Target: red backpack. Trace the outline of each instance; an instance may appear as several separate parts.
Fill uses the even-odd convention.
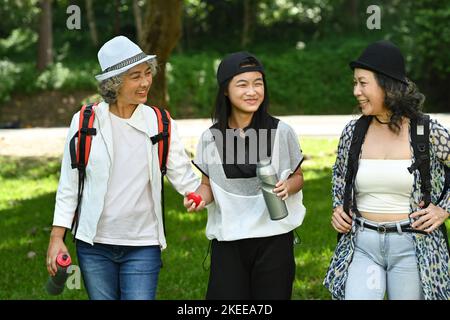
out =
[[[71,228],[74,240],[77,231],[80,212],[80,208],[84,186],[86,167],[88,163],[93,136],[97,133],[93,125],[95,117],[95,106],[98,104],[89,104],[83,106],[80,111],[79,128],[70,141],[70,152],[72,169],[78,169],[78,192],[77,205]],[[152,106],[158,121],[158,134],[150,138],[153,144],[158,143],[158,155],[161,174],[161,196],[162,212],[164,235],[165,233],[164,183],[164,177],[167,171],[167,160],[170,144],[171,125],[170,120],[170,115],[168,111],[158,107]]]

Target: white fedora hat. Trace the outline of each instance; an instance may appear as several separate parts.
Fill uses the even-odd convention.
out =
[[[117,36],[105,43],[98,52],[98,58],[102,73],[95,76],[98,81],[102,81],[111,77],[118,75],[135,66],[150,59],[154,59],[157,55],[147,55],[134,43],[125,36]]]

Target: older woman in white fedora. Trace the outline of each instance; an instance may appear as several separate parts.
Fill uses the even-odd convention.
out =
[[[105,100],[94,106],[95,116],[93,123],[96,133],[92,138],[89,159],[85,169],[85,177],[75,236],[78,259],[84,282],[90,299],[154,299],[161,265],[161,250],[166,247],[161,204],[161,174],[159,164],[158,144],[153,144],[149,139],[158,133],[158,119],[153,109],[145,105],[156,69],[156,56],[146,54],[134,43],[124,36],[118,36],[105,43],[98,52],[98,59],[103,72],[95,77],[99,82],[100,94]],[[47,256],[47,269],[51,276],[57,271],[56,258],[58,254],[68,252],[63,240],[67,229],[71,228],[78,205],[78,171],[71,166],[70,140],[79,129],[80,111],[72,118],[62,162],[61,175],[56,197],[54,217]],[[167,178],[180,194],[196,190],[200,182],[192,170],[191,164],[177,133],[176,123],[170,119],[171,130],[167,164]]]

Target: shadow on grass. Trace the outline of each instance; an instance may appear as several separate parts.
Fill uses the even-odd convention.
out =
[[[204,299],[209,272],[203,268],[203,261],[207,253],[209,242],[205,234],[205,230],[207,218],[207,213],[205,209],[199,212],[188,213],[183,205],[183,196],[179,194],[166,181],[165,186],[166,219],[167,249],[163,251],[162,257],[164,266],[161,270],[157,296],[158,299]],[[206,266],[209,266],[209,255],[206,261]]]
[[[296,279],[294,284],[293,299],[329,299],[330,297],[327,291],[322,284],[331,256],[336,244],[336,233],[330,223],[332,207],[331,190],[331,172],[330,168],[325,167],[318,169],[308,168],[305,172],[305,181],[303,191],[303,201],[307,211],[303,223],[297,230],[301,240],[300,244],[295,246],[296,268]]]
[[[86,290],[65,290],[61,296],[54,297],[46,294],[44,287],[47,276],[45,260],[53,214],[55,194],[51,192],[31,199],[16,201],[14,206],[0,211],[0,267],[3,272],[0,278],[0,299],[87,299]],[[165,188],[166,210],[166,228],[168,247],[163,253],[163,267],[160,275],[157,299],[203,299],[205,295],[209,272],[203,269],[203,263],[209,243],[205,235],[207,217],[206,210],[195,213],[187,213],[183,206],[182,197],[167,183]],[[330,256],[335,244],[335,233],[328,224],[331,211],[330,180],[329,170],[320,169],[309,173],[313,178],[305,181],[304,200],[307,211],[304,224],[297,230],[303,242],[295,248],[297,271],[293,299],[326,299],[328,296],[321,284]],[[70,233],[65,241],[76,265],[77,261]],[[26,168],[28,176],[33,175],[31,165]],[[209,267],[209,256],[206,260],[206,267]],[[45,172],[52,174],[53,169]]]
[[[50,158],[24,157],[18,157],[0,156],[0,177],[7,179],[30,179],[35,180],[47,177],[53,175],[59,175],[61,158]]]
[[[12,207],[0,211],[0,268],[3,272],[0,278],[0,299],[86,299],[87,295],[82,285],[80,290],[65,290],[61,296],[49,296],[43,289],[48,276],[45,264],[45,260],[53,216],[55,193],[47,193],[34,198],[16,201]],[[206,224],[206,211],[195,213],[186,213],[182,203],[182,196],[177,194],[170,186],[166,184],[166,227],[168,247],[163,253],[164,266],[161,271],[158,289],[158,299],[203,299],[206,288],[208,273],[203,270],[202,263],[209,243],[205,236],[204,231]],[[70,232],[65,239],[75,265],[77,261],[74,245]]]
[[[0,211],[0,268],[2,272],[0,279],[0,299],[87,299],[84,289],[76,290],[70,290],[66,288],[60,296],[51,296],[46,293],[44,286],[48,276],[45,263],[46,253],[49,239],[50,227],[52,223],[55,193],[49,193],[30,199],[17,201],[13,207]],[[66,242],[74,264],[78,265],[73,243],[69,233]]]

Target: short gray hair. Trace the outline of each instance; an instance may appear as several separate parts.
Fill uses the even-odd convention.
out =
[[[117,100],[118,93],[123,81],[123,77],[128,71],[122,73],[104,80],[99,83],[99,93],[105,102],[109,104],[115,103]],[[147,61],[146,62],[150,68],[153,77],[157,74],[157,62],[156,57]]]

